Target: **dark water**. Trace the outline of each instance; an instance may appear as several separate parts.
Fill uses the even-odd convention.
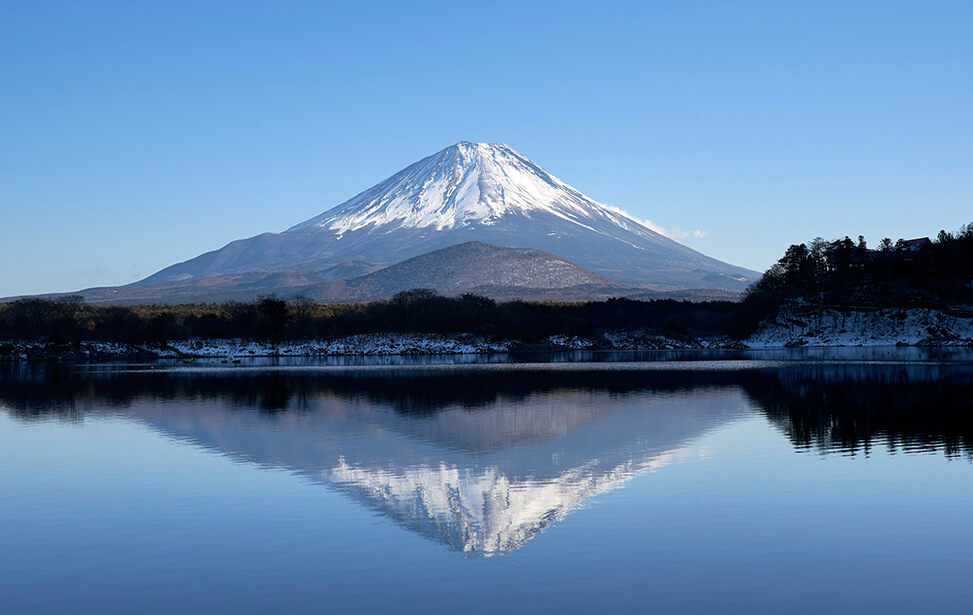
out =
[[[660,612],[671,613],[970,612],[973,604],[973,354],[969,350],[881,349],[507,356],[252,360],[234,366],[213,362],[79,365],[0,364],[0,611],[14,613]]]

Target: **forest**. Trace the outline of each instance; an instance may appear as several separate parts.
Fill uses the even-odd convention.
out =
[[[0,340],[70,342],[95,340],[134,343],[152,343],[199,338],[204,339],[238,338],[277,341],[312,339],[334,339],[357,334],[383,332],[414,333],[475,333],[485,337],[537,341],[556,334],[591,336],[604,329],[640,329],[674,338],[721,334],[731,329],[736,305],[730,302],[638,301],[620,298],[597,302],[561,303],[512,301],[501,303],[472,293],[448,298],[425,288],[401,292],[388,300],[357,304],[324,304],[301,298],[287,300],[270,295],[251,302],[231,302],[212,304],[133,306],[86,304],[76,295],[55,299],[27,298],[0,306]]]
[[[911,240],[883,238],[875,249],[869,249],[863,235],[855,242],[847,236],[840,240],[826,241],[819,237],[809,242],[789,246],[784,255],[747,289],[739,306],[738,321],[741,331],[751,330],[759,321],[773,316],[784,302],[795,301],[826,307],[927,307],[940,309],[973,305],[973,222],[952,233],[942,230],[934,240],[924,238]]]

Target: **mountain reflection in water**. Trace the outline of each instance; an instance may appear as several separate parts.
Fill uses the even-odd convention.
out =
[[[950,456],[973,454],[973,376],[967,364],[868,362],[725,365],[717,369],[648,370],[636,363],[566,370],[545,366],[296,371],[191,370],[159,372],[124,369],[69,369],[43,364],[0,365],[0,402],[11,415],[25,420],[55,418],[82,421],[87,413],[124,415],[149,425],[168,437],[192,442],[236,459],[295,472],[343,492],[415,532],[467,553],[490,554],[515,549],[593,496],[618,487],[640,472],[665,465],[685,445],[731,421],[760,411],[801,450],[865,454],[879,442],[894,451],[941,451]]]

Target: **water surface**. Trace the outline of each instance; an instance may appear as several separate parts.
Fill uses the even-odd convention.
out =
[[[217,361],[92,364],[17,363],[0,365],[0,592],[11,613],[463,612],[886,612],[967,611],[973,595],[967,576],[973,553],[973,358],[968,350],[882,348],[672,353],[569,353],[555,356],[387,357],[247,360],[234,366]]]

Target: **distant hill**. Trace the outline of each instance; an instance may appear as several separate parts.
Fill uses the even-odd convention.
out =
[[[477,242],[465,243],[429,252],[348,282],[344,294],[363,298],[390,296],[398,292],[415,288],[429,288],[448,295],[481,290],[504,293],[512,289],[558,290],[576,287],[586,287],[619,294],[632,289],[564,259],[542,251],[522,248],[504,248]]]

